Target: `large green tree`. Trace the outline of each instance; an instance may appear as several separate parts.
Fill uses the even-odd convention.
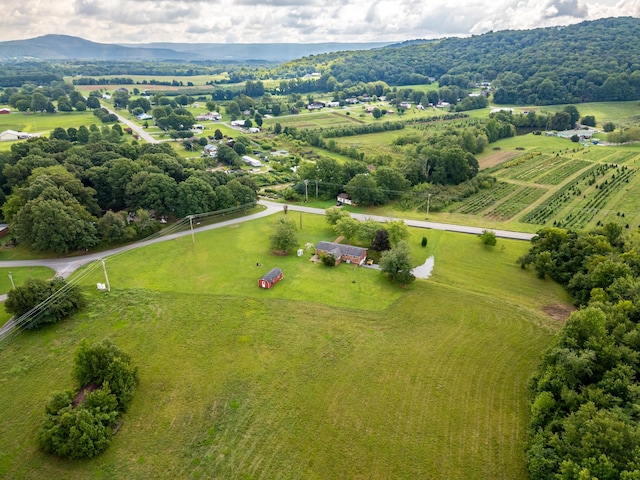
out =
[[[400,241],[390,250],[384,251],[381,256],[379,263],[382,273],[387,275],[392,282],[405,285],[414,281],[415,277],[412,273],[410,247],[406,241]]]
[[[297,229],[295,221],[287,216],[282,216],[276,223],[274,229],[274,233],[271,235],[270,240],[271,247],[274,252],[283,253],[290,253],[299,245],[296,233]]]

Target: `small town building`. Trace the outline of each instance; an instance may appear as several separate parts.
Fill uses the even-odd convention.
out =
[[[337,202],[341,204],[352,205],[353,203],[351,198],[348,194],[344,193],[340,193],[337,197]]]
[[[283,277],[283,273],[281,269],[276,267],[274,268],[264,275],[258,280],[258,284],[260,288],[270,289],[274,285],[280,281]]]
[[[218,121],[221,119],[221,115],[217,112],[207,112],[209,113],[199,115],[195,118],[199,121]]]
[[[252,157],[246,155],[242,157],[242,161],[246,164],[252,167],[260,167],[262,166],[262,162]]]
[[[316,246],[316,255],[329,254],[333,255],[336,261],[336,265],[342,262],[351,263],[357,265],[362,265],[365,263],[367,255],[367,249],[359,247],[330,242],[320,241]]]
[[[0,133],[0,141],[14,141],[18,140],[31,138],[33,135],[23,132],[12,130],[6,130]]]
[[[142,113],[138,115],[137,114],[137,119],[141,121],[153,119],[153,116],[147,113]]]

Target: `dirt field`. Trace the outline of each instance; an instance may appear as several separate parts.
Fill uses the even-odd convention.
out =
[[[522,154],[522,152],[508,151],[496,151],[496,152],[485,157],[479,160],[480,171],[481,170],[495,166],[505,162],[509,160]]]

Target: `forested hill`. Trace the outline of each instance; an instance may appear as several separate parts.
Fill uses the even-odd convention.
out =
[[[317,55],[285,64],[278,68],[274,74],[286,77],[291,72],[317,70],[341,83],[346,81],[359,82],[384,81],[390,85],[403,85],[429,82],[428,77],[433,77],[443,85],[457,85],[466,89],[479,81],[490,81],[497,89],[494,97],[495,103],[538,104],[571,103],[594,101],[632,100],[640,98],[640,49],[637,42],[640,37],[640,19],[624,17],[603,19],[564,27],[555,27],[530,30],[493,32],[468,38],[450,38],[439,41],[401,47]]]

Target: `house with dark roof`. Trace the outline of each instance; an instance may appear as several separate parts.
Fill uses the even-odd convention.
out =
[[[283,273],[281,269],[276,267],[271,270],[261,277],[258,281],[258,285],[262,288],[269,289],[283,278]]]
[[[330,242],[320,241],[316,246],[316,255],[330,254],[336,259],[336,265],[343,261],[348,263],[352,263],[358,265],[363,265],[366,260],[367,254],[367,249],[359,247]]]

